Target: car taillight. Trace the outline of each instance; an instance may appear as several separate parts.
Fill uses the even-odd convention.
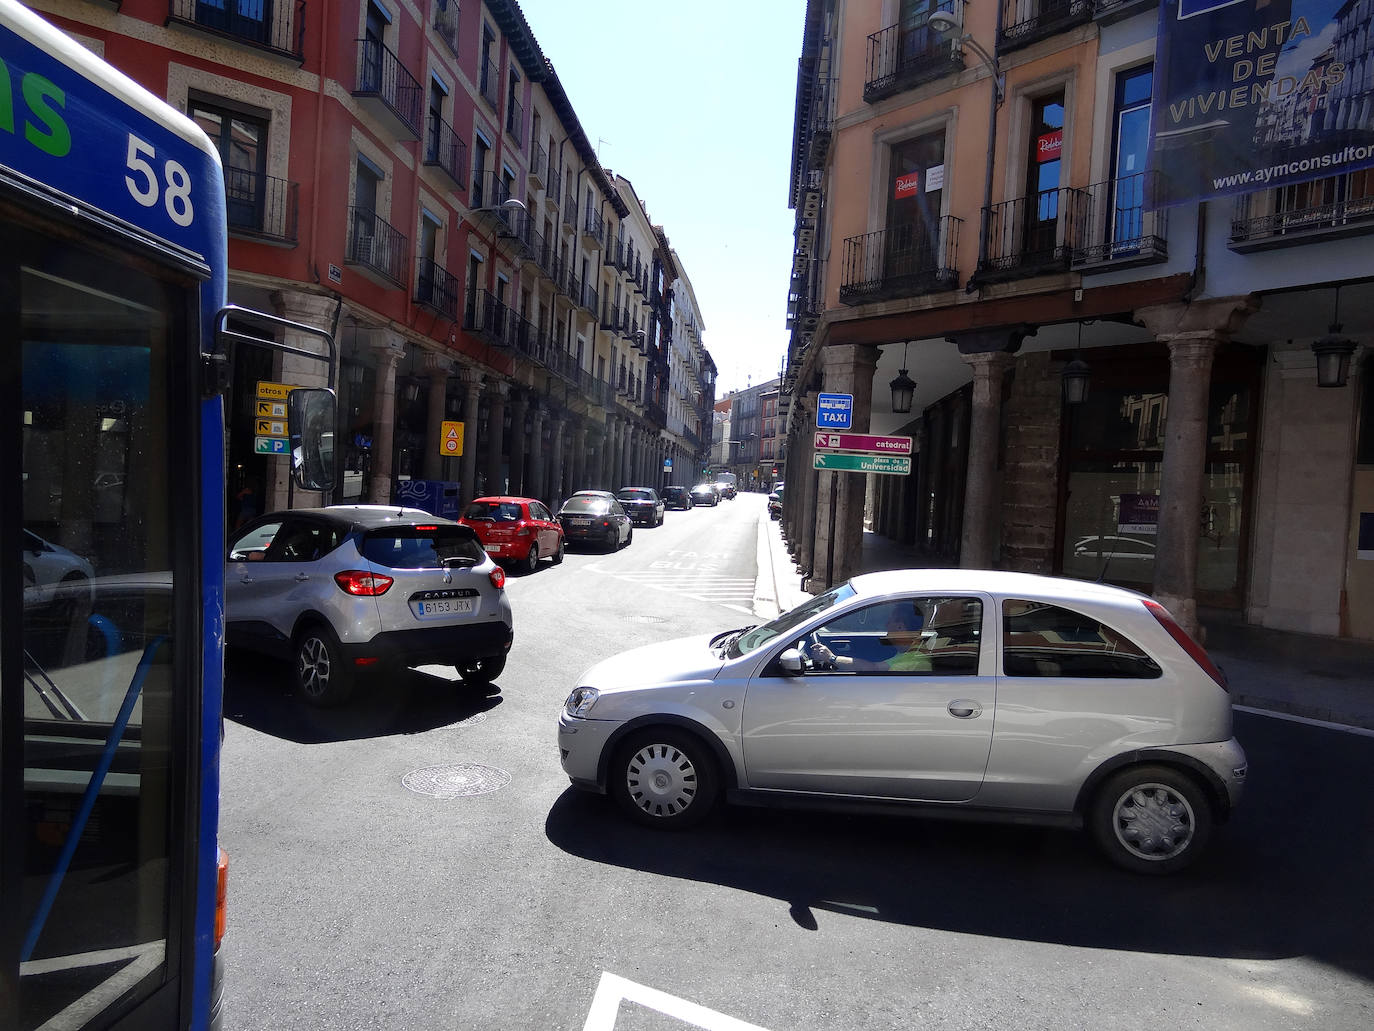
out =
[[[533,528],[528,525],[523,519],[515,525],[515,532],[517,536],[527,536],[533,532]]]
[[[608,520],[603,520],[602,525],[603,528],[608,528],[611,526],[611,522]]]
[[[226,931],[227,925],[227,880],[228,860],[227,853],[221,848],[217,848],[217,875],[215,916],[214,929],[214,948],[218,950]]]
[[[499,590],[503,589],[506,577],[503,569],[498,566],[489,573],[489,579],[495,589]]]
[[[1225,675],[1212,661],[1206,652],[1174,619],[1167,609],[1153,600],[1145,599],[1143,604],[1170,635],[1198,665],[1224,690],[1229,693],[1229,687]]]
[[[393,585],[393,578],[380,574],[358,570],[347,570],[335,574],[334,578],[339,587],[346,593],[355,596],[381,596]]]

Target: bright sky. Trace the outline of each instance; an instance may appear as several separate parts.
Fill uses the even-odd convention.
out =
[[[718,368],[716,396],[777,376],[789,343],[785,323],[793,241],[793,213],[788,207],[792,125],[804,6],[799,0],[518,0],[544,55],[552,62],[584,130],[606,168],[630,180],[653,222],[662,225],[692,284],[706,329],[703,339]]]

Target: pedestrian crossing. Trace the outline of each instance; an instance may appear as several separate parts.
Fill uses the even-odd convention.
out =
[[[599,567],[591,567],[604,575],[642,587],[678,596],[719,604],[738,611],[753,615],[756,585],[755,579],[714,573],[707,570],[648,570],[614,571]]]

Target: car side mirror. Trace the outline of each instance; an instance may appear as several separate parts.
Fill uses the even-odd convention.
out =
[[[780,653],[777,660],[779,668],[785,675],[800,675],[804,669],[804,662],[802,654],[798,648],[788,648]]]
[[[296,388],[288,393],[288,430],[291,447],[292,476],[297,486],[304,490],[329,491],[334,485],[335,393],[327,388]]]

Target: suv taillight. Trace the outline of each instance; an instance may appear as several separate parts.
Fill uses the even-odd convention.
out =
[[[1229,693],[1229,687],[1225,675],[1212,661],[1204,649],[1180,626],[1163,606],[1153,600],[1145,599],[1143,604],[1170,635],[1198,665],[1205,672],[1224,690]]]
[[[339,587],[346,593],[356,596],[381,596],[392,586],[394,579],[385,575],[359,570],[347,570],[335,574],[334,578]]]
[[[489,572],[489,578],[494,588],[501,590],[504,586],[506,577],[503,569],[498,566]]]

